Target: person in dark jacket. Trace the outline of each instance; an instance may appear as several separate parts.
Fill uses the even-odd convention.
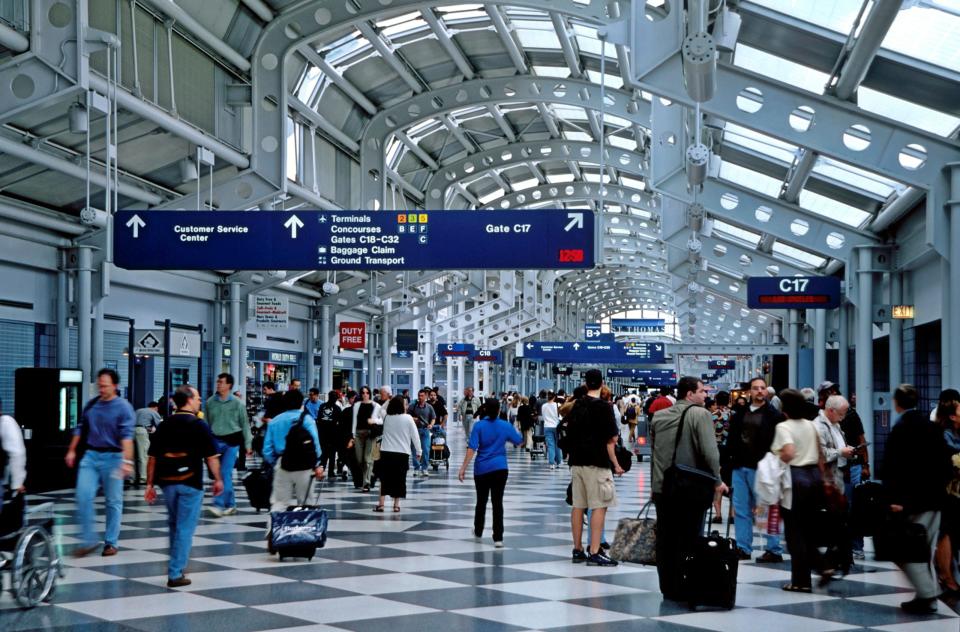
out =
[[[750,402],[748,406],[735,412],[730,419],[726,453],[732,469],[733,499],[736,537],[740,558],[746,560],[751,559],[756,498],[754,487],[757,465],[770,449],[777,425],[784,416],[767,401],[767,385],[763,378],[757,377],[750,381]],[[765,552],[756,559],[757,563],[774,563],[783,561],[783,549],[778,534],[767,534]]]
[[[904,514],[908,520],[925,527],[930,554],[928,561],[921,563],[905,563],[900,565],[917,592],[915,598],[900,604],[904,611],[914,614],[931,614],[937,611],[938,586],[932,562],[940,521],[946,486],[952,474],[948,460],[944,457],[948,452],[942,429],[930,421],[928,413],[917,410],[920,395],[912,385],[902,383],[893,394],[895,409],[900,416],[887,439],[885,456],[882,466],[881,475],[891,512]]]

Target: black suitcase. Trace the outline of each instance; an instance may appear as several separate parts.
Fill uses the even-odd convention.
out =
[[[730,610],[735,607],[739,559],[736,541],[729,537],[730,526],[728,521],[727,535],[722,537],[716,529],[705,536],[698,537],[693,549],[685,555],[681,563],[682,584],[691,610],[700,606],[712,606]],[[711,514],[706,521],[708,530],[711,523]]]
[[[886,516],[888,505],[884,500],[885,496],[882,484],[875,481],[866,481],[854,486],[850,501],[850,525],[853,533],[858,536],[873,536],[877,527]]]
[[[321,486],[317,485],[318,490],[315,504],[311,505],[304,503],[294,506],[288,506],[286,511],[278,512],[271,512],[271,526],[268,542],[268,551],[272,554],[277,554],[281,561],[287,558],[305,558],[312,561],[317,548],[324,548],[327,539],[328,513],[318,505],[319,501]]]
[[[270,499],[272,488],[272,474],[266,466],[262,466],[251,470],[243,477],[242,481],[251,505],[259,513],[261,509],[269,509],[270,505]]]

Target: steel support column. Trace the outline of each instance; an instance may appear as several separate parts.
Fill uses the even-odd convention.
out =
[[[319,388],[319,380],[315,380],[314,376],[316,367],[315,358],[315,352],[317,335],[316,334],[317,322],[313,319],[311,313],[311,317],[306,322],[306,342],[304,351],[306,355],[305,362],[306,374],[302,382],[303,388],[308,391],[310,388],[315,387]],[[324,392],[321,397],[321,401],[326,401],[326,393]]]
[[[842,303],[838,311],[838,381],[841,392],[848,394],[852,392],[851,385],[849,381],[849,310],[848,303]]]
[[[58,292],[56,302],[57,348],[57,367],[69,367],[69,276],[62,263],[57,274],[57,284]],[[60,258],[64,256],[61,251]],[[131,347],[130,353],[134,352]]]
[[[245,314],[241,319],[239,327],[239,356],[238,360],[239,364],[238,374],[235,375],[236,382],[235,386],[241,393],[242,398],[246,401],[247,393],[247,365],[246,361],[247,355],[247,342],[246,331],[247,327]]]
[[[950,239],[949,246],[950,274],[948,288],[950,318],[941,320],[949,331],[948,337],[949,343],[949,372],[943,375],[944,385],[955,386],[960,383],[960,325],[956,322],[960,312],[960,163],[952,163],[950,167],[950,191],[948,204],[949,208]]]
[[[446,398],[449,404],[448,408],[452,411],[456,403],[460,399],[456,395],[457,392],[454,386],[454,381],[453,383],[454,376],[452,359],[448,357],[449,358],[445,358],[446,370],[446,380],[447,396]]]
[[[874,280],[872,253],[871,248],[860,248],[858,252],[857,285],[857,311],[855,367],[856,386],[854,390],[857,398],[857,411],[863,423],[865,434],[865,440],[869,443],[870,463],[875,462],[873,458],[874,419],[873,384],[873,310]]]
[[[891,390],[895,389],[903,380],[902,361],[903,333],[903,319],[891,319],[890,323],[889,346],[889,359],[888,363],[889,375],[889,382]],[[890,301],[892,305],[903,304],[903,273],[895,270],[890,273]],[[894,412],[892,397],[890,403],[890,411]]]
[[[435,386],[434,375],[434,351],[435,347],[430,322],[424,318],[425,339],[424,352],[422,356],[424,363],[424,385],[432,387]],[[449,399],[449,382],[447,385],[447,399]]]
[[[332,335],[331,326],[331,310],[329,305],[320,305],[320,328],[319,332],[320,340],[321,369],[320,376],[320,388],[322,397],[326,397],[326,394],[333,389],[333,355],[331,339]]]
[[[800,331],[799,310],[792,309],[788,311],[788,321],[789,325],[788,336],[788,388],[799,388],[798,384]]]
[[[213,356],[211,361],[212,371],[212,377],[215,383],[216,376],[222,372],[223,356],[224,306],[220,298],[220,285],[217,288],[217,297],[213,303],[213,328],[212,332]]]
[[[813,386],[815,387],[826,380],[826,342],[827,338],[826,331],[826,311],[822,309],[813,310],[814,322],[813,379]],[[807,310],[808,316],[811,310]]]
[[[372,319],[367,323],[366,372],[366,384],[371,390],[371,394],[375,386],[377,375],[377,371],[375,361],[375,347],[376,335],[373,330],[373,321]]]
[[[392,383],[391,376],[391,341],[389,319],[385,314],[382,321],[382,330],[380,338],[381,356],[382,384],[390,387]]]
[[[76,300],[78,309],[77,320],[78,352],[78,365],[83,374],[83,382],[86,386],[88,391],[86,395],[91,396],[94,392],[92,385],[91,354],[92,316],[92,247],[82,246],[77,249],[77,295]]]
[[[245,384],[245,375],[242,369],[245,359],[241,354],[241,331],[242,327],[241,314],[241,304],[240,283],[234,282],[230,284],[230,310],[229,325],[231,354],[230,359],[230,372],[234,377],[236,385]]]
[[[456,358],[457,368],[457,382],[458,392],[462,393],[462,392],[466,386],[465,373],[465,358]],[[475,393],[476,395],[476,388]]]

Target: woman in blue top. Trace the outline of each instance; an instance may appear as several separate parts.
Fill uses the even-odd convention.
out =
[[[480,409],[478,416],[481,422],[474,424],[470,435],[467,452],[458,476],[459,480],[463,483],[468,464],[476,453],[477,458],[474,468],[474,479],[477,495],[474,524],[474,535],[478,538],[482,537],[488,495],[493,497],[493,538],[495,547],[499,548],[503,547],[503,497],[508,475],[508,469],[505,445],[508,441],[517,446],[521,445],[523,439],[513,425],[505,420],[499,419],[500,401],[494,398],[488,398]]]

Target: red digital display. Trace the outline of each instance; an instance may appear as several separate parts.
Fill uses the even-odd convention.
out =
[[[580,263],[584,261],[584,249],[560,249],[558,259],[560,263]]]
[[[831,303],[831,298],[826,295],[806,295],[792,294],[790,295],[761,295],[758,297],[760,305],[769,305],[794,304],[799,303],[813,305],[821,305]]]

